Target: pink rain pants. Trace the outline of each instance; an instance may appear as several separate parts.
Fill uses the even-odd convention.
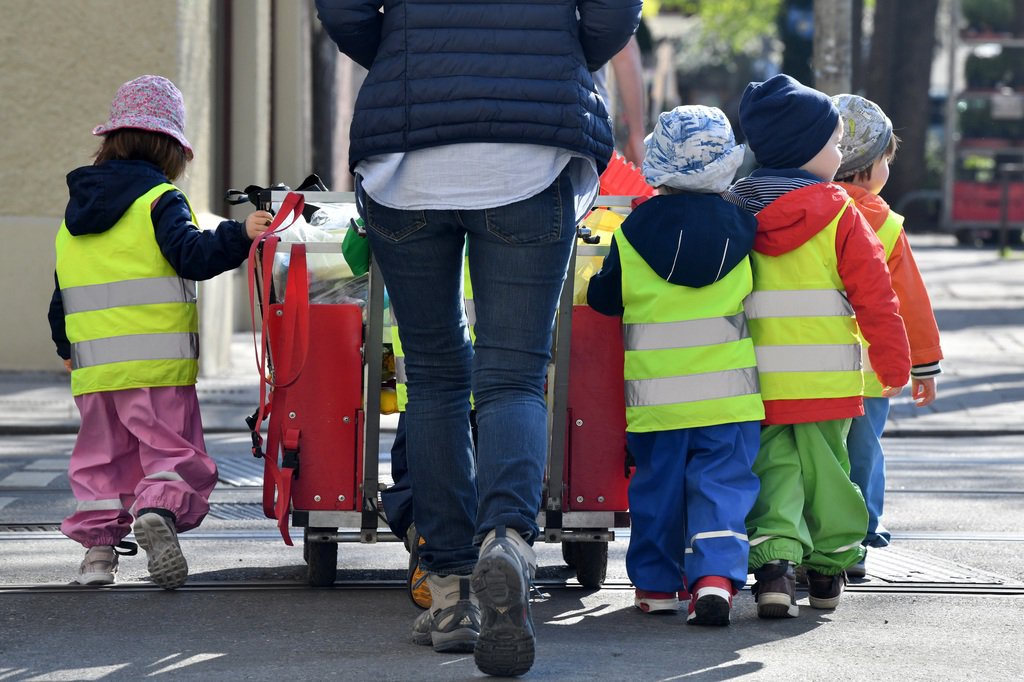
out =
[[[145,508],[163,508],[174,514],[179,533],[198,526],[209,511],[208,501],[217,480],[216,465],[206,452],[198,400],[194,386],[128,389],[79,395],[75,399],[81,415],[81,425],[71,457],[68,474],[78,509],[61,524],[62,533],[88,548],[97,545],[115,545],[130,533],[134,513]]]

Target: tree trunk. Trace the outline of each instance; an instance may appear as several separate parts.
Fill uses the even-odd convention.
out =
[[[852,9],[851,0],[817,0],[814,4],[814,29],[813,62],[815,88],[829,95],[851,92],[851,59]]]
[[[874,26],[866,84],[866,96],[880,106],[892,120],[895,134],[901,139],[900,150],[891,171],[890,178],[882,194],[891,205],[908,192],[922,187],[926,175],[925,146],[930,107],[929,94],[931,66],[936,42],[935,34],[938,0],[915,0],[911,2],[877,2],[875,6]]]
[[[851,93],[863,92],[865,67],[863,51],[863,34],[864,0],[853,0],[851,12],[851,45],[850,49],[851,59]]]

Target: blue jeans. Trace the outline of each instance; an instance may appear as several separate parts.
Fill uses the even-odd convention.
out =
[[[565,172],[549,187],[531,198],[506,206],[477,210],[400,210],[379,205],[368,196],[361,197],[370,246],[382,272],[397,320],[405,357],[408,398],[405,418],[407,455],[417,529],[426,541],[419,552],[426,569],[442,575],[470,573],[477,559],[479,541],[498,524],[518,531],[531,542],[540,533],[537,524],[547,452],[547,411],[544,388],[551,347],[552,325],[575,234],[574,191]],[[464,253],[468,253],[476,316],[475,345],[471,343],[463,302],[462,279]],[[478,444],[475,464],[469,414],[471,391],[477,412]]]
[[[884,547],[890,543],[891,535],[880,522],[883,511],[885,486],[886,482],[884,456],[881,441],[882,434],[886,425],[890,404],[889,399],[880,397],[864,397],[865,416],[853,418],[847,442],[848,446],[852,481],[860,487],[867,506],[869,521],[864,545],[874,547]]]

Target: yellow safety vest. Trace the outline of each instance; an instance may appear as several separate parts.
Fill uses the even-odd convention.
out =
[[[890,210],[886,219],[876,233],[884,248],[887,263],[891,256],[899,237],[903,230],[904,217]],[[864,380],[864,388],[863,395],[867,397],[882,397],[883,386],[879,381],[870,363],[868,348],[869,344],[861,334],[862,350],[862,360]]]
[[[801,246],[787,253],[775,257],[752,251],[754,289],[745,306],[757,355],[763,400],[783,400],[850,397],[862,395],[863,386],[860,343],[853,311],[838,273],[836,242],[838,222],[850,203],[848,199],[839,213],[825,228]]]
[[[137,199],[112,228],[101,233],[72,236],[63,222],[55,240],[57,276],[62,295],[67,336],[72,345],[72,395],[131,388],[194,385],[198,374],[198,323],[195,282],[180,278],[161,252],[155,238],[150,205],[164,193],[178,188],[164,182]]]
[[[722,279],[705,287],[693,288],[670,283],[654,272],[619,229],[614,236],[622,266],[623,334],[625,353],[624,369],[627,429],[631,432],[649,432],[760,420],[765,416],[760,394],[754,349],[743,308],[743,300],[752,289],[750,259],[745,259]]]

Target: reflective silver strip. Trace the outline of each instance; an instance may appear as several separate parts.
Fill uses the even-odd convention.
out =
[[[179,481],[185,480],[178,473],[171,471],[163,471],[161,472],[156,472],[145,476],[145,480],[156,480]]]
[[[673,377],[625,381],[626,407],[637,407],[683,403],[747,395],[759,392],[759,384],[757,370],[753,367]]]
[[[726,537],[733,537],[743,541],[748,541],[748,536],[745,534],[727,530],[721,531],[713,531],[695,534],[690,540],[690,546],[685,549],[685,553],[691,554],[695,552],[692,547],[695,541],[699,540]]]
[[[769,535],[767,536],[763,536],[749,541],[750,547],[754,547],[766,541],[774,539],[781,536]]]
[[[396,327],[398,326],[397,318],[396,317],[393,306],[389,306],[390,318],[391,322],[391,326]]]
[[[830,552],[836,554],[845,552],[857,547],[862,543],[859,542],[855,542],[835,549]]]
[[[754,291],[745,299],[744,306],[748,318],[753,319],[789,317],[813,317],[852,316],[854,311],[843,292],[831,289],[821,290],[798,290]]]
[[[476,319],[475,304],[473,299],[464,299],[464,305],[469,326],[472,327],[476,325]]]
[[[161,277],[159,278],[147,278],[66,288],[61,290],[64,309],[66,314],[70,314],[126,306],[167,303],[196,303],[196,282],[176,277]]]
[[[760,372],[811,372],[834,371],[861,371],[861,344],[823,344],[821,345],[800,345],[756,346],[757,365]]]
[[[395,361],[395,367],[396,383],[403,384],[407,383],[406,378],[406,370],[404,356],[396,356]]]
[[[705,539],[727,537],[733,537],[744,541],[748,541],[748,536],[744,533],[740,533],[729,530],[723,530],[719,531],[713,531],[698,533],[692,536],[690,540],[691,545],[698,540]]]
[[[72,356],[73,366],[78,369],[125,361],[173,359],[193,360],[198,358],[198,334],[190,332],[175,333],[126,335],[79,342],[72,345]]]
[[[623,324],[623,340],[627,351],[637,351],[693,347],[720,344],[736,341],[750,337],[745,316],[742,312],[732,316],[663,323]]]
[[[121,510],[123,506],[120,499],[113,499],[89,500],[81,501],[77,501],[76,510],[81,512],[107,510]]]

